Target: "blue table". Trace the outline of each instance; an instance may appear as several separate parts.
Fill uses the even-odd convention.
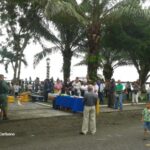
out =
[[[68,96],[57,96],[55,99],[55,103],[56,107],[65,108],[69,109],[73,112],[83,112],[83,106],[84,106],[83,102],[83,98],[74,97]]]

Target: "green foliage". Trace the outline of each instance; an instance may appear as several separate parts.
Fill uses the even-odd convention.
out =
[[[126,54],[127,55],[122,55],[122,57],[126,56],[126,58],[132,62],[136,68],[138,73],[139,73],[139,77],[141,84],[141,88],[149,77],[150,66],[147,64],[150,64],[150,54],[149,56],[150,50],[150,20],[149,16],[146,16],[149,14],[149,10],[144,10],[140,8],[140,9],[137,11],[141,13],[135,13],[137,14],[133,16],[128,15],[127,13],[123,14],[120,18],[112,22],[108,22],[106,26],[104,38],[104,44],[114,49],[118,49],[125,52]]]

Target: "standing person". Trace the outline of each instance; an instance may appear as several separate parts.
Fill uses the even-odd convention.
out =
[[[21,104],[19,97],[18,97],[20,92],[21,86],[20,88],[19,82],[17,82],[15,83],[13,89],[14,87],[14,92],[15,100],[17,100],[18,105],[22,105]]]
[[[90,124],[90,131],[92,135],[93,133],[93,136],[96,132],[96,107],[95,109],[98,98],[98,95],[94,93],[93,88],[92,84],[91,86],[90,84],[88,87],[88,91],[89,92],[85,93],[84,98],[84,105],[83,118],[82,129],[80,133],[80,134],[85,135],[87,134],[89,127]]]
[[[63,85],[61,80],[59,79],[57,79],[55,84],[54,85],[54,89],[55,93],[61,94],[61,92]]]
[[[142,113],[142,117],[141,121],[144,122],[144,140],[146,140],[148,134],[148,130],[150,130],[150,103],[147,103],[145,108],[144,109]]]
[[[93,89],[94,93],[96,93],[98,96],[98,88],[99,88],[97,84],[97,83],[96,81],[93,85]]]
[[[138,104],[139,93],[140,89],[139,83],[140,82],[137,81],[133,82],[132,87],[133,87],[132,96],[132,106],[134,104]]]
[[[81,96],[84,97],[84,95],[87,91],[88,87],[86,80],[85,82],[84,80],[81,86]]]
[[[128,101],[130,99],[131,91],[131,85],[129,81],[126,83],[125,91],[126,89],[127,99]]]
[[[34,84],[35,88],[34,86],[34,91],[37,93],[39,89],[40,84],[40,80],[39,77],[36,77]]]
[[[44,98],[44,102],[47,102],[48,100],[48,93],[52,92],[49,90],[51,89],[50,84],[50,80],[49,79],[45,79],[43,85],[44,83],[43,88],[43,92]]]
[[[69,77],[65,83],[64,82],[65,90],[67,95],[71,95],[72,83],[70,80],[70,79]]]
[[[103,80],[100,81],[100,80],[97,81],[98,89],[98,95],[100,102],[100,104],[104,104],[104,91],[105,85]]]
[[[81,90],[80,92],[81,88],[81,83],[78,77],[77,76],[75,80],[72,84],[74,92],[74,95],[79,96],[81,95]]]
[[[118,105],[120,107],[120,111],[124,110],[123,109],[123,85],[122,85],[120,80],[118,80],[118,83],[115,88],[115,98],[114,109],[118,109]]]
[[[8,120],[7,113],[7,97],[9,90],[9,88],[7,84],[4,80],[4,77],[1,73],[0,76],[0,102],[1,116],[3,120]]]

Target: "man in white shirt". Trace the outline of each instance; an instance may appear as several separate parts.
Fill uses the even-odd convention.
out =
[[[20,87],[19,83],[15,83],[17,84],[14,84],[13,89],[14,87],[14,93],[16,101],[17,99],[18,105],[21,105],[19,98],[18,98],[20,90],[21,87]]]
[[[100,103],[103,104],[104,104],[104,91],[105,85],[103,80],[100,81],[100,80],[97,81],[98,89],[98,96],[100,100]]]
[[[77,76],[75,80],[72,84],[74,92],[74,95],[79,96],[81,95],[81,90],[80,92],[81,88],[81,82],[80,82],[78,77]]]
[[[84,95],[88,90],[88,86],[86,82],[84,80],[83,83],[81,86],[81,96],[85,97],[84,96]]]

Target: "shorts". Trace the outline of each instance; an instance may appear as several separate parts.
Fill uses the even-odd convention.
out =
[[[0,109],[5,110],[7,107],[7,100],[2,101],[1,99],[0,102]]]
[[[144,122],[144,129],[150,130],[150,122]]]

